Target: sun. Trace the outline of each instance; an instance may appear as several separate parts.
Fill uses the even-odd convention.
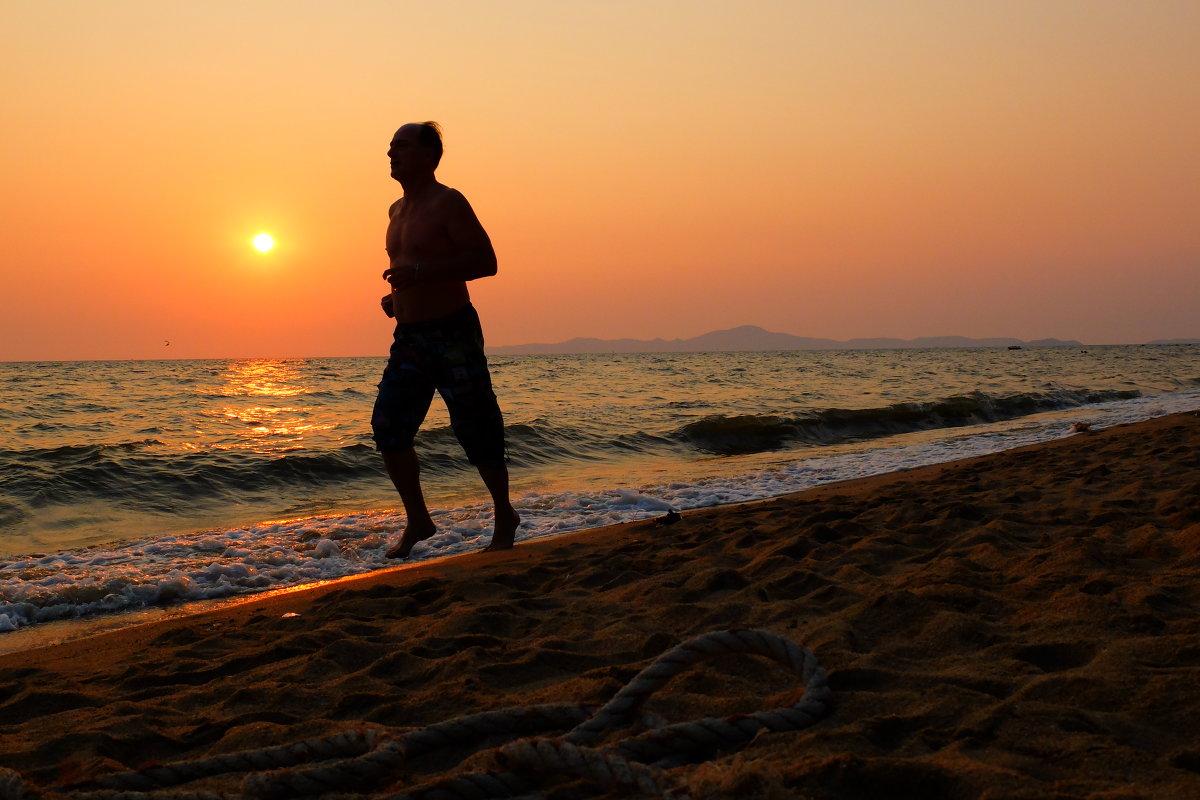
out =
[[[264,232],[256,235],[253,239],[253,246],[259,251],[264,253],[270,251],[275,245],[274,238],[269,234]]]

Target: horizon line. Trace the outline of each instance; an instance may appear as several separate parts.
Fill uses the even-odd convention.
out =
[[[745,348],[718,350],[676,351],[668,350],[659,351],[651,350],[627,351],[622,350],[581,352],[501,353],[495,350],[519,347],[550,347],[578,340],[605,342],[681,342],[689,339],[664,340],[660,339],[597,339],[593,337],[575,337],[573,339],[549,343],[534,342],[515,345],[487,345],[484,350],[488,355],[509,356],[576,355],[599,355],[614,354],[647,355],[656,353],[697,355],[707,353],[761,352],[827,352],[838,348]],[[13,364],[34,364],[134,362],[201,361],[295,360],[387,358],[387,353],[374,354],[332,355],[264,355],[152,357],[70,358],[37,358],[0,360],[0,365]],[[1032,345],[1030,349],[1052,349],[1081,346],[1090,347],[1199,346],[1200,338],[1184,338],[1135,342],[1119,342],[1091,343],[1074,340],[1054,340],[1064,342],[1059,345]],[[933,336],[902,339],[894,337],[859,337],[849,340],[824,340],[836,343],[889,339],[893,341],[910,342],[917,339],[956,338],[985,340],[990,339],[1010,339],[1024,344],[1051,339],[1020,340],[1015,337],[991,337]],[[934,346],[923,349],[999,349],[1005,345]],[[846,350],[886,350],[923,348],[847,347]],[[823,337],[795,337],[818,339]]]

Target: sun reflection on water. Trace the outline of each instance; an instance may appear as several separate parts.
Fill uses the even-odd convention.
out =
[[[297,404],[293,399],[312,391],[295,362],[275,360],[250,360],[230,363],[223,375],[224,381],[218,392],[230,400],[219,411],[230,424],[225,426],[228,435],[209,449],[248,450],[258,453],[279,453],[303,449],[308,438],[331,430],[335,427],[331,421],[323,422],[314,419],[314,407]],[[272,400],[288,402],[276,405]]]
[[[278,397],[289,397],[301,394],[307,389],[299,382],[303,379],[294,362],[274,360],[250,360],[231,363],[223,375],[225,382],[221,389],[222,394],[233,397],[255,396]]]

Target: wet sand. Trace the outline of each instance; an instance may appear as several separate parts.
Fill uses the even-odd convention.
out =
[[[769,629],[813,650],[828,672],[834,703],[831,715],[805,731],[774,733],[668,773],[696,797],[919,798],[1200,798],[1200,509],[1200,414],[1180,414],[975,459],[834,485],[759,503],[685,513],[678,524],[633,523],[522,544],[507,553],[462,556],[0,657],[0,763],[43,787],[142,766],[297,741],[358,727],[415,728],[476,711],[535,703],[604,702],[663,651],[701,632],[733,628]],[[802,695],[794,675],[758,657],[743,656],[703,665],[674,678],[646,706],[671,722],[750,712],[794,702]],[[487,747],[412,760],[381,794],[494,764]],[[605,790],[581,780],[560,779],[541,789],[547,797],[603,797]],[[192,786],[237,792],[239,776]]]

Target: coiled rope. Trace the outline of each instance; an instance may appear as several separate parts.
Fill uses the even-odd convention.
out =
[[[390,781],[406,760],[443,747],[474,745],[492,736],[528,736],[556,730],[568,732],[556,738],[525,738],[493,749],[492,758],[501,771],[467,773],[387,796],[387,800],[485,800],[489,798],[529,798],[546,777],[568,775],[588,779],[604,787],[661,797],[686,798],[686,793],[666,770],[695,761],[720,748],[741,745],[760,733],[803,730],[827,714],[831,695],[824,670],[811,652],[767,630],[731,630],[706,633],[681,644],[656,659],[599,709],[583,704],[557,704],[517,707],[463,716],[427,727],[401,732],[384,728],[355,729],[308,741],[150,767],[142,770],[105,775],[88,783],[42,791],[13,771],[0,767],[0,800],[272,800],[297,797],[362,798],[363,793]],[[601,747],[595,746],[605,733],[640,721],[640,710],[650,696],[681,671],[704,661],[743,653],[769,657],[803,678],[805,695],[793,706],[727,717],[710,717],[655,728]],[[249,772],[238,794],[172,789],[183,784],[234,772]]]

